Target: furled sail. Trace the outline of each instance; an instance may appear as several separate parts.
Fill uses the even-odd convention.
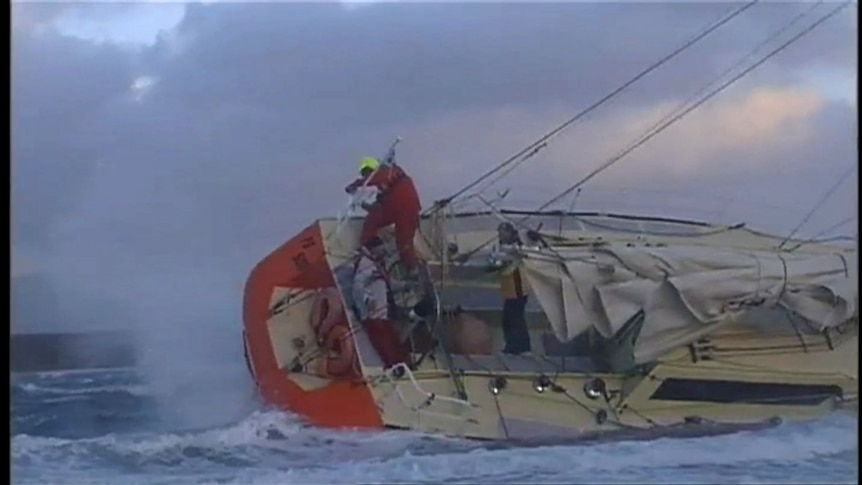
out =
[[[635,363],[647,362],[676,346],[688,343],[753,309],[780,306],[801,317],[816,330],[837,326],[852,318],[858,318],[858,276],[856,272],[856,253],[851,251],[830,253],[796,253],[686,245],[651,247],[622,244],[608,244],[603,246],[557,247],[550,250],[526,249],[521,251],[523,269],[558,339],[567,342],[592,327],[605,338],[611,338],[642,309],[646,316],[634,348]]]

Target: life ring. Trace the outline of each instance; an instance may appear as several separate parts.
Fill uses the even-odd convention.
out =
[[[321,361],[321,370],[323,374],[333,377],[345,377],[349,374],[356,375],[356,362],[357,358],[355,350],[354,340],[347,325],[342,323],[334,326],[326,337],[323,347],[326,353],[324,357]]]
[[[326,340],[327,336],[334,326],[343,320],[344,316],[344,310],[342,301],[339,293],[337,289],[333,287],[329,287],[318,291],[312,306],[311,315],[311,326],[317,337],[318,342],[322,342]]]

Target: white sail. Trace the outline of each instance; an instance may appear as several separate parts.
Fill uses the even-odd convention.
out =
[[[781,307],[802,318],[815,330],[837,326],[852,318],[858,318],[858,289],[855,252],[838,252],[831,254],[794,253],[697,246],[637,247],[621,244],[596,247],[556,248],[552,250],[523,250],[523,269],[558,339],[567,342],[592,327],[605,337],[612,337],[642,309],[646,315],[635,348],[635,360],[639,363],[651,360],[669,349],[694,340],[718,326],[736,320],[745,313],[756,308]]]

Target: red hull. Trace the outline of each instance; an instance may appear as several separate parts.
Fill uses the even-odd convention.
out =
[[[247,281],[244,294],[243,315],[249,359],[252,366],[255,381],[264,400],[270,404],[303,415],[311,424],[328,427],[383,428],[383,421],[367,386],[354,380],[334,380],[322,388],[306,391],[290,379],[288,370],[279,368],[267,326],[271,298],[276,287],[286,287],[313,290],[335,286],[335,281],[325,256],[323,239],[319,223],[314,223],[270,254],[254,267]]]

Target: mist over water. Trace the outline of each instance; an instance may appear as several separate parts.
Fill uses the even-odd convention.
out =
[[[154,319],[135,328],[135,342],[138,355],[137,372],[149,385],[156,404],[159,408],[164,420],[177,427],[195,429],[222,425],[233,422],[248,414],[257,404],[254,385],[244,365],[242,336],[239,327],[226,322],[224,316],[203,310],[203,317],[180,313],[181,317],[163,325],[164,319]]]

